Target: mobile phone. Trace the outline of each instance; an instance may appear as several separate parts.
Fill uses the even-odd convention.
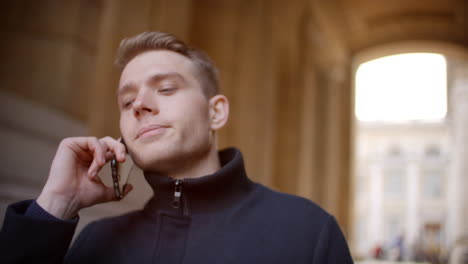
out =
[[[123,190],[129,178],[131,170],[133,166],[130,162],[125,162],[124,164],[120,164],[117,160],[115,153],[110,163],[111,172],[115,197],[118,201],[119,200],[123,198]],[[128,150],[124,140],[121,136],[120,142],[124,145],[126,149],[126,153],[128,154]],[[131,160],[131,159],[127,154],[127,159],[125,160]]]

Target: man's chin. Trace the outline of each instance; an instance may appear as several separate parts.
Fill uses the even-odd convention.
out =
[[[175,156],[168,153],[160,152],[158,154],[152,153],[137,155],[132,156],[135,165],[144,171],[161,172],[165,171],[172,166],[175,160]]]

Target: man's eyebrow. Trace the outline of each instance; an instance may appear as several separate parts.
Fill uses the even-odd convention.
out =
[[[170,72],[166,73],[162,73],[156,74],[150,77],[147,83],[151,84],[152,83],[157,83],[163,80],[168,79],[175,79],[184,83],[186,83],[186,79],[180,74],[176,72]]]
[[[156,83],[161,81],[165,79],[176,79],[185,83],[187,82],[185,78],[180,74],[176,72],[170,72],[166,73],[160,73],[152,75],[147,82],[150,83]],[[125,84],[117,90],[116,95],[118,96],[124,93],[128,90],[130,90],[134,88],[136,86],[132,83],[128,83],[126,84]]]
[[[117,88],[116,95],[117,97],[124,93],[128,90],[130,90],[134,88],[134,84],[130,83],[128,83],[124,85],[118,89]]]

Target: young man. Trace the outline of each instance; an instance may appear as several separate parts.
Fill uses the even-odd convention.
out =
[[[52,164],[47,182],[40,196],[34,201],[25,201],[14,204],[8,208],[0,239],[0,263],[24,263],[31,261],[38,263],[284,263],[352,263],[346,242],[334,218],[316,205],[305,199],[273,191],[248,179],[245,172],[241,153],[236,149],[217,150],[216,131],[226,124],[229,113],[228,99],[218,93],[217,70],[206,56],[169,34],[157,32],[147,32],[121,42],[116,63],[123,68],[117,93],[120,112],[120,128],[126,147],[117,140],[109,137],[100,139],[89,137],[64,139],[60,144]],[[124,162],[127,149],[135,164],[142,169],[155,194],[143,210],[93,222],[84,229],[70,249],[68,248],[76,226],[80,209],[96,204],[115,200],[113,188],[103,185],[97,173],[115,155],[119,162]],[[124,188],[124,196],[133,188],[129,185]]]

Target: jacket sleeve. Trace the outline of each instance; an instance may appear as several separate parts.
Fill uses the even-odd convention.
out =
[[[352,264],[353,262],[349,249],[343,234],[340,229],[334,217],[330,215],[328,220],[324,226],[320,234],[318,242],[314,250],[313,264],[321,264],[325,263],[330,264]]]
[[[62,263],[74,234],[79,218],[67,221],[54,218],[35,215],[31,216],[26,213],[32,201],[28,200],[9,205],[7,209],[2,229],[0,232],[0,263],[46,263],[51,264]]]

